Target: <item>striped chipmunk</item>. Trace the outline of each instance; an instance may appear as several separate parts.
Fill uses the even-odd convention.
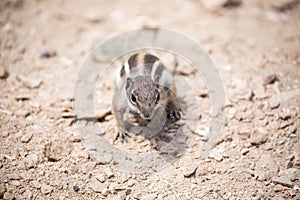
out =
[[[156,56],[146,53],[137,53],[130,56],[128,60],[121,67],[117,74],[115,82],[115,89],[112,104],[112,110],[116,120],[119,131],[116,136],[115,140],[121,137],[123,142],[128,137],[130,137],[129,132],[131,132],[133,125],[124,119],[125,113],[128,111],[134,115],[141,127],[149,127],[158,126],[158,123],[162,121],[163,116],[167,119],[174,122],[181,119],[181,110],[175,94],[175,86],[173,80],[173,74],[170,73],[163,64]]]

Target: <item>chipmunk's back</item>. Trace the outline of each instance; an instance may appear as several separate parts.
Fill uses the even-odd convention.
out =
[[[116,88],[121,88],[124,84],[127,77],[134,78],[138,76],[150,76],[153,81],[167,87],[172,87],[173,78],[161,61],[156,56],[146,53],[138,53],[131,55],[128,60],[124,63],[118,72],[116,79]]]

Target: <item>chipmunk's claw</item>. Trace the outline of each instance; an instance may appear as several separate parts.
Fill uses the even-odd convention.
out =
[[[173,119],[171,120],[177,121],[181,119],[181,115],[180,111],[176,111],[170,110],[168,111],[167,112],[167,118],[169,119]]]
[[[118,140],[121,135],[121,141],[123,144],[125,140],[127,143],[127,138],[130,138],[131,137],[128,133],[124,132],[118,132],[116,135],[115,139],[114,140],[114,141]]]

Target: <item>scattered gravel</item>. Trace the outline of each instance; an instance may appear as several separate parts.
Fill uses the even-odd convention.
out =
[[[262,144],[266,142],[268,137],[266,129],[265,129],[261,127],[259,128],[258,129],[258,130],[252,133],[250,139],[250,143],[254,145],[258,145]]]
[[[285,176],[281,176],[279,177],[274,177],[272,178],[272,182],[283,185],[284,186],[292,187],[293,185],[293,184],[289,178]]]
[[[44,184],[41,186],[41,190],[42,194],[48,194],[52,192],[53,188],[50,186],[46,184]]]
[[[35,154],[31,154],[25,157],[24,162],[26,169],[28,169],[36,167],[39,162],[39,156]]]
[[[1,7],[0,104],[0,199],[194,199],[300,199],[300,120],[299,97],[300,79],[299,66],[300,62],[299,41],[299,1],[287,0],[278,1],[212,0],[186,1],[152,1],[156,9],[137,1],[125,3],[119,2],[89,0],[88,2],[33,1],[11,0],[1,2]],[[125,43],[118,41],[116,47],[103,52],[95,52],[90,60],[83,61],[94,47],[117,33],[140,28],[153,29],[165,26],[189,36],[205,50],[217,67],[213,69],[204,60],[199,72],[185,58],[172,55],[167,51],[154,51],[171,67],[176,66],[175,80],[184,116],[176,128],[165,129],[171,132],[148,138],[132,134],[126,143],[113,142],[117,129],[112,110],[111,99],[113,94],[115,66],[109,66],[112,54],[122,49]],[[214,135],[215,126],[210,126],[216,116],[214,105],[221,99],[213,97],[219,88],[212,87],[217,83],[210,70],[218,70],[225,91],[226,105],[222,106],[226,118],[219,135]],[[75,83],[85,88],[81,99],[74,99]],[[82,112],[75,112],[73,105],[88,100]],[[83,62],[92,68],[81,77],[77,75],[83,72]],[[181,40],[174,40],[173,43],[185,47]],[[103,74],[98,74],[102,69],[106,69]],[[198,53],[194,59],[202,58]],[[87,12],[78,12],[78,8]],[[160,34],[153,34],[153,39]]]
[[[153,193],[152,194],[148,194],[142,195],[140,199],[143,200],[154,200],[157,196],[157,194]]]
[[[3,184],[0,184],[0,198],[2,199],[6,191],[6,189]]]

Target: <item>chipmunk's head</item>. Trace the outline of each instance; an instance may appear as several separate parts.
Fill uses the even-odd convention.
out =
[[[127,78],[126,82],[126,86],[127,98],[131,109],[139,114],[142,119],[149,121],[151,121],[152,116],[156,108],[159,104],[161,100],[161,95],[159,87],[159,85],[153,81],[152,81],[150,77],[140,76],[137,77],[132,79],[131,78]]]

